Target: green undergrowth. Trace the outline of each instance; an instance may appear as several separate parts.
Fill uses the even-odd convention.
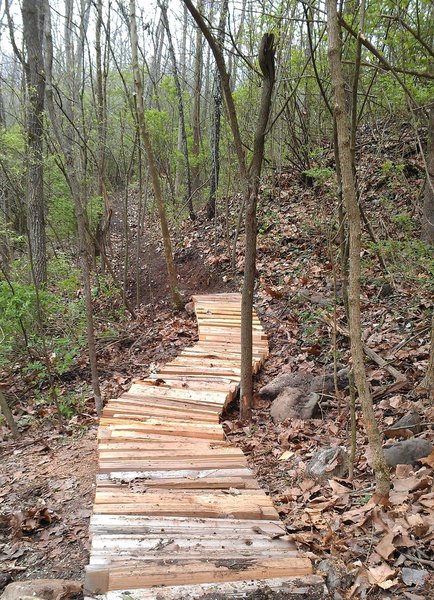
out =
[[[26,379],[37,385],[44,383],[48,377],[48,368],[56,379],[60,379],[76,366],[77,359],[86,347],[86,326],[85,303],[78,268],[71,265],[67,258],[61,255],[50,260],[48,264],[48,288],[36,291],[34,286],[29,280],[28,266],[21,258],[14,261],[9,281],[0,281],[0,369],[6,373],[18,370]],[[97,315],[99,298],[104,298],[104,307],[105,317],[113,321],[123,320],[124,312],[113,299],[117,292],[109,281],[100,277],[99,285],[94,287],[92,291]]]
[[[418,239],[410,239],[398,240],[389,239],[385,240],[381,240],[375,243],[369,242],[367,246],[369,253],[368,257],[364,261],[364,266],[368,268],[378,261],[377,254],[382,256],[391,275],[396,279],[434,288],[434,259],[432,249],[429,245]]]

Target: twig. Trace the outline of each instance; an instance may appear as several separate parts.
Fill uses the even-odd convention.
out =
[[[408,383],[407,379],[404,375],[385,360],[371,348],[367,344],[363,343],[363,349],[367,356],[382,368],[388,372],[396,381],[394,385],[401,384],[400,387],[402,387]],[[347,329],[341,325],[337,324],[337,328],[340,333],[345,336],[349,338],[349,333]],[[332,320],[327,315],[323,315],[323,319],[329,326],[333,326],[333,323],[329,322]]]
[[[396,353],[397,352],[411,341],[419,336],[424,334],[424,333],[430,329],[430,326],[425,326],[414,334],[413,334],[402,341],[396,346],[388,353],[388,357],[393,357]]]
[[[421,558],[414,556],[415,555],[400,553],[406,558],[414,562],[417,562],[423,565],[429,566],[434,569],[434,561],[429,560]]]

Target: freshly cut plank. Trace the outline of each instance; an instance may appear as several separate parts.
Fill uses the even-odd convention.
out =
[[[184,414],[171,407],[161,408],[157,406],[148,406],[138,407],[135,405],[120,403],[111,403],[111,405],[103,409],[102,416],[110,418],[127,416],[130,419],[141,420],[145,417],[151,417],[161,419],[168,419],[172,421],[210,423],[218,423],[219,420],[217,414],[198,413],[194,411]]]
[[[95,570],[89,567],[86,591],[94,593],[100,593],[98,586],[101,577],[104,584],[110,590],[116,590],[167,585],[191,585],[203,583],[211,583],[242,580],[258,580],[279,577],[311,575],[311,564],[309,559],[294,557],[281,558],[258,558],[220,559],[204,561],[198,560],[173,560],[169,565],[167,560],[159,560],[151,561],[147,564],[136,563],[130,561],[125,565],[112,565],[108,568],[95,566]],[[99,577],[92,578],[93,571]],[[107,583],[104,573],[108,579]]]
[[[205,598],[237,599],[261,597],[277,598],[281,597],[316,600],[322,600],[327,597],[328,593],[322,577],[313,575],[306,575],[302,577],[288,577],[257,580],[242,580],[229,582],[207,583],[192,585],[185,585],[135,589],[109,591],[103,596],[108,600],[124,600],[128,596],[128,600],[199,600]]]
[[[144,490],[152,488],[179,490],[200,490],[205,493],[207,490],[216,489],[221,490],[260,489],[256,480],[251,477],[242,478],[238,477],[221,476],[223,477],[193,478],[186,477],[168,478],[148,478],[144,480],[132,478],[129,479],[130,483],[132,481],[142,485]],[[111,479],[103,480],[101,474],[98,481],[103,481],[107,484],[117,485],[116,479]]]
[[[97,474],[97,480],[103,481],[109,478],[114,481],[127,482],[134,480],[155,480],[176,479],[180,478],[187,479],[194,481],[204,481],[207,479],[217,477],[241,477],[244,479],[249,479],[253,478],[252,473],[247,467],[239,467],[233,468],[227,465],[223,468],[192,468],[187,467],[181,468],[178,463],[176,469],[170,469],[166,464],[164,469],[158,470],[141,470],[135,469],[125,470],[122,464],[119,464],[117,469],[108,470]]]
[[[222,440],[224,436],[221,426],[207,423],[189,423],[152,418],[144,416],[141,420],[126,419],[125,417],[101,418],[101,427],[112,432],[116,431],[118,435],[124,431],[126,436],[130,433],[139,438],[140,434],[155,433],[185,437]]]
[[[101,473],[120,471],[124,472],[133,471],[163,471],[165,470],[175,472],[194,470],[206,470],[238,469],[244,467],[246,463],[245,459],[230,457],[208,459],[192,458],[181,458],[177,460],[164,460],[164,457],[155,459],[138,457],[136,460],[132,459],[122,459],[117,460],[114,458],[106,460],[100,458],[99,465]]]
[[[187,532],[191,535],[204,535],[206,539],[219,535],[225,535],[231,537],[247,536],[252,537],[257,536],[269,539],[278,539],[286,533],[284,526],[280,521],[266,520],[260,522],[256,520],[218,519],[206,519],[179,517],[159,517],[135,515],[121,515],[115,516],[94,514],[91,518],[90,527],[93,533],[116,533],[124,532],[130,534],[148,535],[157,536],[163,533],[171,537],[183,535]]]

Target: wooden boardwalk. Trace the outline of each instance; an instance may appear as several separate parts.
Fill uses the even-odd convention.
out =
[[[317,577],[311,576],[311,561],[301,557],[285,537],[285,531],[270,498],[259,487],[241,450],[227,443],[218,417],[236,393],[240,375],[240,297],[237,293],[193,297],[199,328],[199,342],[189,348],[151,377],[134,383],[128,392],[108,403],[103,412],[98,432],[99,466],[91,528],[92,541],[90,563],[86,570],[85,596],[102,595],[106,598],[160,599],[207,598],[246,598],[264,588],[281,598],[284,591],[309,591],[309,598],[320,597],[311,594],[320,585]],[[253,371],[258,371],[268,354],[268,343],[258,318],[254,314],[253,329],[254,358]]]

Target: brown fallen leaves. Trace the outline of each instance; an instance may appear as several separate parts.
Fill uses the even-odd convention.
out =
[[[43,501],[40,501],[38,505],[24,511],[21,510],[5,515],[5,521],[11,530],[13,539],[18,539],[22,537],[33,533],[45,527],[49,527],[54,520],[58,519],[58,515],[52,510],[47,507]]]

